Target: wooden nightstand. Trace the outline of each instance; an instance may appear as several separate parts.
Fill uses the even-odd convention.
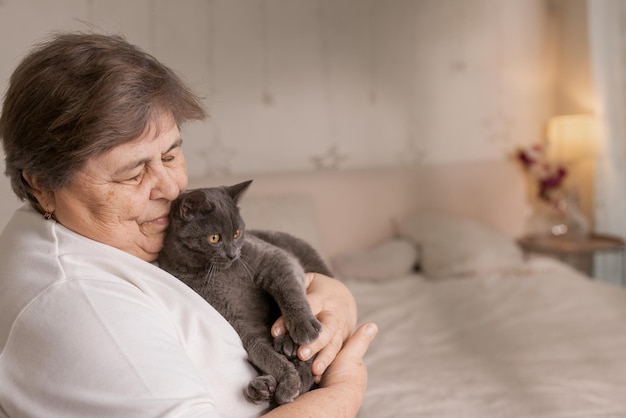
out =
[[[591,235],[580,237],[541,235],[533,235],[525,236],[517,240],[518,243],[525,253],[539,253],[551,256],[565,262],[589,276],[593,276],[593,255],[597,253],[606,252],[614,252],[620,256],[620,283],[624,284],[626,244],[624,240],[618,237],[601,234],[589,234]]]

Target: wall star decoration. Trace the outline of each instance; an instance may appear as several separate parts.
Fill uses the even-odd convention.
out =
[[[228,147],[223,143],[219,137],[216,137],[207,143],[205,147],[197,150],[197,154],[203,162],[203,171],[205,175],[211,176],[215,175],[220,176],[224,176],[232,174],[232,160],[237,154],[236,150]]]
[[[498,143],[509,144],[511,141],[511,134],[514,124],[513,120],[504,109],[501,104],[499,108],[495,109],[494,114],[482,119],[481,124],[483,127],[487,136],[487,141],[494,143]]]
[[[347,156],[339,151],[338,145],[334,144],[328,148],[326,152],[320,155],[315,156],[311,157],[311,161],[312,161],[316,169],[320,170],[323,169],[338,169],[347,158]]]
[[[407,166],[412,166],[421,164],[425,160],[427,156],[427,152],[422,147],[418,145],[413,141],[407,141],[403,148],[399,150],[396,154],[396,160],[400,165]]]

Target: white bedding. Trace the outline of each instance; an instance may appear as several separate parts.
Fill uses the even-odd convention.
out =
[[[330,172],[271,177],[254,176],[236,179],[198,179],[189,186],[227,184],[255,177],[255,184],[241,206],[249,228],[285,230],[310,242],[330,260],[335,277],[353,277],[347,282],[358,300],[360,321],[374,320],[381,328],[365,359],[369,370],[369,386],[360,418],[410,417],[449,418],[571,418],[626,417],[626,290],[610,285],[593,282],[562,264],[549,259],[525,260],[513,237],[518,236],[524,224],[525,185],[519,171],[508,160],[491,165],[483,163],[455,166],[424,167],[406,172]],[[422,267],[423,276],[407,274],[416,263]]]
[[[459,279],[429,279],[416,275],[382,282],[346,281],[357,299],[360,321],[374,320],[381,330],[366,356],[369,374],[369,384],[365,402],[360,413],[360,418],[407,417],[501,418],[510,417],[626,417],[626,290],[592,281],[550,258],[530,259],[526,267]]]

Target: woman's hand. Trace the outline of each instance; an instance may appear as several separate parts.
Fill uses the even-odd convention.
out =
[[[330,366],[327,369],[320,381],[320,387],[325,388],[334,389],[344,392],[346,397],[351,397],[354,404],[361,405],[367,386],[367,371],[363,362],[363,358],[370,344],[376,335],[378,331],[376,324],[372,323],[365,323],[358,328],[349,338]]]
[[[305,393],[296,398],[294,402],[281,405],[262,417],[272,418],[301,416],[316,417],[356,417],[362,403],[367,386],[367,372],[363,362],[363,358],[370,344],[377,332],[377,326],[372,323],[366,323],[359,327],[347,340],[322,377],[319,388]]]
[[[357,313],[355,300],[348,288],[340,281],[321,274],[313,273],[306,273],[306,281],[307,297],[313,313],[322,324],[322,329],[318,338],[311,343],[300,347],[297,355],[303,360],[307,360],[317,353],[312,369],[318,383],[323,373],[333,361],[342,347],[344,342],[352,333],[356,325]],[[276,337],[285,333],[284,321],[281,317],[272,327],[272,335]]]

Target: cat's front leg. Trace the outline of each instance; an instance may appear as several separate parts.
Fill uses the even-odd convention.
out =
[[[247,400],[254,403],[260,403],[272,400],[276,391],[277,381],[272,375],[261,375],[251,380],[244,391],[244,395]]]
[[[308,391],[308,387],[303,391],[302,384],[298,371],[284,376],[282,380],[278,381],[271,375],[265,375],[259,376],[251,380],[244,391],[244,395],[247,400],[254,403],[260,403],[268,401],[273,401],[279,405],[292,402],[302,393]]]
[[[275,350],[280,353],[284,355],[291,361],[297,357],[297,352],[299,345],[291,337],[288,333],[279,336],[274,339],[273,345]]]
[[[264,373],[267,374],[255,378],[250,382],[244,392],[247,399],[257,403],[268,399],[265,397],[273,394],[273,398],[276,403],[281,404],[292,402],[302,392],[302,383],[299,372],[293,363],[291,362],[283,355],[274,350],[270,337],[266,335],[261,336],[255,333],[246,333],[241,335],[243,345],[248,353],[248,358],[251,363]]]
[[[310,311],[300,312],[290,314],[288,313],[284,314],[286,327],[293,341],[300,345],[307,344],[317,339],[321,331],[322,327],[321,323],[317,320]]]
[[[275,301],[278,305],[285,322],[286,327],[293,340],[298,344],[307,344],[318,338],[322,326],[312,312],[306,296],[304,271],[295,258],[282,250],[275,248],[276,256],[269,257],[263,266],[259,270],[255,278],[257,284],[267,292]]]
[[[297,352],[299,345],[295,343],[289,334],[284,334],[274,339],[274,348],[277,352],[282,354],[287,357],[288,360],[293,363],[300,377],[302,383],[302,387],[300,391],[301,394],[310,390],[314,385],[314,376],[312,372],[312,364],[315,356],[306,361],[300,360],[297,355]]]

